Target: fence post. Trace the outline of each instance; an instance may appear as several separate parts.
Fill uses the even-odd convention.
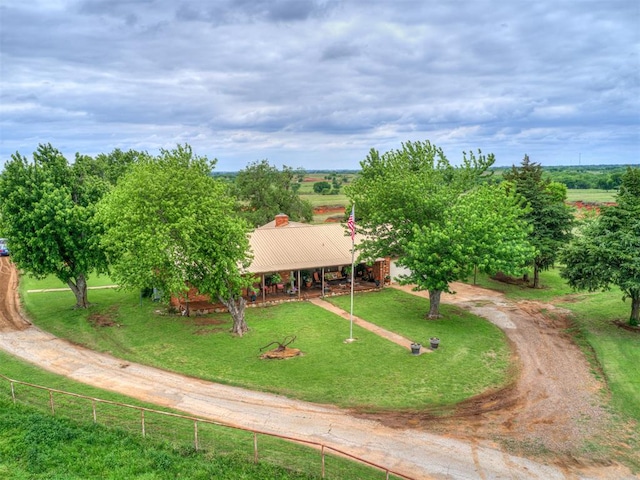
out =
[[[52,415],[55,416],[54,403],[53,398],[53,394],[51,390],[49,390],[50,404]]]
[[[324,450],[325,448],[324,443],[321,448],[321,478],[325,479],[325,454]]]
[[[93,421],[95,425],[97,423],[96,404],[96,400],[94,399],[92,399],[92,407]]]
[[[146,437],[145,424],[145,417],[144,413],[145,413],[144,409],[141,409],[141,420],[142,434],[143,438]]]
[[[14,382],[12,381],[10,382],[11,388],[12,399],[14,404],[16,403],[16,400],[14,388]]]
[[[254,432],[254,463],[258,464],[258,451],[257,434],[258,433]]]
[[[194,442],[195,450],[198,451],[199,449],[198,430],[198,421],[196,420],[194,420]]]

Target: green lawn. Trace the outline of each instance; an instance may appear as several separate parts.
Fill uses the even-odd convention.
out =
[[[505,283],[491,279],[486,275],[478,274],[476,284],[479,286],[499,291],[505,293],[507,297],[513,300],[531,300],[545,302],[552,302],[559,297],[561,297],[575,293],[558,274],[556,271],[544,271],[540,273],[541,285],[539,289],[532,289],[527,286]],[[473,284],[473,278],[469,278],[466,283]],[[530,272],[528,277],[532,279],[534,273]]]
[[[60,280],[53,276],[49,276],[44,279],[35,281],[35,279],[22,276],[20,282],[29,285],[28,289],[49,289],[68,288],[68,286],[62,283]],[[94,275],[89,277],[88,284],[92,287],[99,287],[115,284],[110,277],[106,275]]]
[[[438,349],[425,356],[428,361],[428,368],[424,375],[428,381],[432,376],[435,382],[442,382],[449,392],[460,392],[461,397],[472,394],[467,387],[479,381],[484,390],[496,385],[503,385],[507,382],[510,357],[510,352],[505,346],[507,337],[498,327],[455,306],[441,305],[442,318],[437,320],[425,320],[425,315],[429,309],[429,300],[394,289],[388,288],[376,293],[376,301],[370,301],[370,294],[365,293],[354,296],[354,315],[427,346],[431,337],[438,337],[441,343]],[[340,296],[327,299],[332,303],[347,311],[350,311],[350,296]],[[482,371],[481,379],[477,378],[477,371]],[[411,390],[406,393],[412,395]]]
[[[630,312],[630,300],[622,301],[622,293],[616,289],[610,292],[587,294],[579,294],[571,301],[560,305],[574,312],[577,324],[589,345],[594,351],[612,393],[612,403],[616,409],[640,421],[640,331],[628,331],[614,323],[628,324]]]
[[[423,318],[428,306],[426,300],[390,289],[358,297],[358,315],[425,344],[430,335],[442,337],[442,348],[431,354],[412,356],[408,350],[356,326],[354,332],[357,342],[350,344],[343,343],[349,332],[349,322],[307,302],[288,303],[274,307],[246,309],[250,332],[241,339],[230,335],[231,319],[227,313],[191,318],[165,315],[161,305],[145,300],[141,303],[138,295],[114,290],[92,290],[88,299],[96,304],[88,311],[74,310],[72,292],[23,293],[24,305],[36,324],[58,336],[128,360],[153,365],[213,381],[278,393],[310,401],[364,409],[436,409],[454,404],[491,388],[503,386],[509,381],[509,349],[503,333],[488,322],[460,310],[450,309],[450,318],[436,322],[428,322]],[[290,335],[298,336],[292,347],[301,349],[304,355],[287,361],[266,361],[259,358],[260,348],[275,340],[281,340]],[[38,282],[28,279],[21,283],[22,292],[37,287]],[[119,326],[96,327],[94,322],[108,320]],[[468,373],[480,370],[486,372],[481,376]],[[380,316],[375,313],[384,311],[389,315]]]

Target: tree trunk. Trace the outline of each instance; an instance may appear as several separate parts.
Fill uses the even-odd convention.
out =
[[[70,287],[74,294],[76,298],[76,303],[75,308],[88,308],[89,304],[87,298],[87,287],[86,280],[84,275],[80,274],[76,278],[75,284],[70,278],[67,282],[68,286]]]
[[[629,324],[633,326],[636,326],[640,325],[640,294],[631,297],[632,299],[632,309]]]
[[[248,326],[245,319],[245,312],[246,300],[240,296],[236,298],[233,297],[226,299],[219,297],[219,299],[227,308],[233,319],[232,333],[242,336],[246,332],[248,331]]]
[[[537,264],[534,264],[534,275],[532,288],[540,288],[540,284],[539,275],[540,270]]]
[[[442,317],[439,313],[440,299],[442,291],[438,290],[429,290],[430,309],[428,315],[428,319],[436,319]]]

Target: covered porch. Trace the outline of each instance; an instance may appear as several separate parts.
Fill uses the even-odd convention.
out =
[[[353,281],[353,291],[371,290],[382,286],[389,273],[389,259],[378,259],[368,264],[358,260],[356,248],[362,238],[356,234],[353,241],[343,225],[333,223],[329,224],[313,225],[290,222],[285,215],[278,215],[274,221],[255,230],[250,237],[250,241],[254,257],[248,271],[257,277],[258,281],[250,292],[246,292],[249,303],[266,303],[278,300],[293,299],[303,300],[309,298],[344,294],[351,292],[351,267],[354,263]]]
[[[373,290],[382,287],[389,280],[390,260],[386,258],[367,263],[359,261],[353,247],[362,240],[356,233],[353,244],[343,225],[333,223],[329,224],[313,225],[289,222],[287,217],[279,215],[274,221],[253,231],[250,237],[252,261],[246,273],[255,277],[256,281],[251,288],[243,290],[242,295],[250,306],[261,306],[288,301],[299,301],[319,297],[349,294],[351,290],[351,266],[354,259],[353,288],[354,292]],[[191,291],[187,300],[182,300],[178,306],[182,311],[205,313],[213,311],[223,311],[225,307]]]
[[[311,269],[260,273],[259,282],[243,294],[249,304],[262,304],[292,300],[305,300],[311,298],[349,294],[351,290],[351,265],[323,266]],[[387,260],[380,260],[371,265],[367,265],[363,263],[357,264],[353,275],[353,288],[354,292],[374,290],[383,287],[385,276],[382,272]]]
[[[310,299],[351,294],[351,277],[344,275],[342,265],[332,267],[322,267],[313,270],[312,280],[308,282],[304,280],[307,270],[269,272],[259,275],[259,281],[250,289],[243,290],[242,295],[248,307],[260,307],[295,301],[304,301]],[[185,299],[172,298],[172,305],[185,315],[202,315],[215,312],[225,312],[227,307],[192,289]],[[372,266],[358,265],[354,274],[354,293],[377,290],[383,287],[386,282],[380,282],[371,273],[375,270],[381,270],[387,260],[381,260]],[[280,278],[280,282],[273,282],[272,278],[277,274]]]

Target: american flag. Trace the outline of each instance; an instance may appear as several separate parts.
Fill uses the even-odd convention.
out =
[[[348,229],[349,229],[352,241],[354,241],[355,233],[355,216],[354,212],[355,208],[355,205],[352,205],[352,210],[347,222]]]

